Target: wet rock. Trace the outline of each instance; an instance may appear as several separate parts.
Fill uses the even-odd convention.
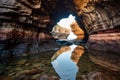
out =
[[[50,80],[61,80],[56,76],[52,76]]]
[[[25,79],[27,76],[26,75],[22,75],[20,76],[15,80],[25,80]]]
[[[35,74],[37,75],[34,75],[30,78],[33,80],[37,80],[40,76],[40,74]]]
[[[11,77],[5,76],[0,75],[0,80],[13,80]]]
[[[101,34],[91,35],[90,34],[89,39],[87,43],[88,48],[94,50],[104,51],[118,53],[120,52],[120,42],[119,44],[120,40],[120,33],[111,33],[107,34],[103,33],[105,34]]]
[[[13,50],[13,54],[17,54],[18,55],[22,54],[26,52],[26,49],[28,44],[26,43],[22,44],[20,44],[16,46],[15,47],[14,52]]]
[[[29,52],[34,53],[39,53],[40,49],[38,45],[38,43],[34,43],[30,46],[29,47]]]
[[[43,71],[38,69],[34,69],[26,72],[23,72],[27,75],[31,75],[36,74],[41,72]]]
[[[86,76],[87,75],[81,75],[80,78],[80,80],[88,80]]]
[[[32,64],[30,63],[26,63],[25,66],[30,66]]]
[[[41,63],[36,63],[32,65],[33,68],[44,67],[45,65]]]
[[[109,52],[105,52],[95,51],[89,51],[89,57],[91,61],[98,65],[100,65],[98,66],[102,68],[100,69],[104,69],[106,71],[114,73],[119,73],[120,71],[120,63],[119,54],[114,53],[114,54]],[[109,55],[108,56],[108,54],[109,54]]]
[[[103,73],[99,72],[90,72],[89,74],[88,72],[87,78],[88,76],[88,80],[112,80],[111,77],[108,76]]]
[[[24,71],[20,71],[14,76],[17,77],[26,73],[30,72],[30,70],[22,70]]]
[[[17,71],[21,71],[24,70],[20,67],[16,67],[15,70]]]
[[[42,75],[40,79],[38,80],[49,80],[49,77],[46,75]]]
[[[20,65],[24,65],[27,61],[26,59],[21,59],[23,60],[18,61],[16,64]]]
[[[34,68],[40,67],[41,64],[40,63],[36,63],[32,65]]]
[[[40,79],[38,80],[60,80],[58,77],[54,76],[42,75]]]
[[[80,80],[115,80],[113,79],[112,78],[112,77],[105,74],[101,72],[100,72],[95,71],[91,72],[86,75],[82,75],[80,76]]]
[[[7,75],[12,76],[16,74],[16,72],[14,72]]]
[[[29,55],[24,53],[21,55],[25,57]]]

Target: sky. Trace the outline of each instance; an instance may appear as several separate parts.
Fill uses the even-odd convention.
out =
[[[68,37],[66,38],[69,40],[73,40],[77,38],[77,37],[71,30],[71,29],[70,25],[74,22],[77,22],[75,20],[75,16],[74,16],[70,14],[68,18],[64,18],[60,20],[57,24],[57,25],[61,25],[59,26],[66,28],[70,30],[70,33]]]

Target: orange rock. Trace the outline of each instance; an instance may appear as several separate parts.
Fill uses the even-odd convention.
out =
[[[84,32],[79,26],[77,23],[78,22],[73,22],[71,25],[72,32],[77,36],[77,40],[83,39],[84,37]]]
[[[84,52],[84,47],[81,46],[77,46],[72,53],[71,59],[75,62],[78,63],[80,57],[81,57]]]

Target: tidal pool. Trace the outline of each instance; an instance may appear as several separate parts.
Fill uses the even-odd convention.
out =
[[[115,62],[119,62],[119,56],[108,56],[112,54],[109,53],[109,55],[105,55],[108,53],[97,52],[93,51],[88,52],[88,50],[86,50],[84,46],[78,45],[76,45],[72,44],[74,45],[65,46],[61,46],[61,48],[57,50],[42,52],[38,54],[24,54],[20,56],[6,57],[8,58],[1,58],[0,67],[0,79],[2,79],[4,75],[4,77],[9,77],[7,80],[46,80],[68,80],[120,80],[119,63],[115,63]],[[116,53],[115,55],[117,55]],[[46,78],[47,76],[47,79]]]

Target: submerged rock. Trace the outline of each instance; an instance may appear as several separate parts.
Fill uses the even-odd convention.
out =
[[[101,72],[94,71],[92,72],[91,72],[86,75],[82,75],[80,76],[80,80],[115,80],[110,77],[112,76],[109,76]]]
[[[18,61],[16,64],[20,65],[24,65],[27,61],[26,59],[21,59],[23,60]]]
[[[42,75],[40,79],[38,80],[60,80],[58,77],[54,76]]]
[[[0,80],[13,80],[11,77],[5,76],[0,75]]]
[[[108,76],[101,72],[91,72],[87,74],[88,80],[112,80],[110,76]]]
[[[89,57],[91,61],[98,65],[100,66],[98,67],[102,67],[100,68],[111,73],[112,74],[119,74],[120,72],[120,61],[119,54],[115,53],[106,52],[96,51],[89,50],[88,54],[89,52]]]

